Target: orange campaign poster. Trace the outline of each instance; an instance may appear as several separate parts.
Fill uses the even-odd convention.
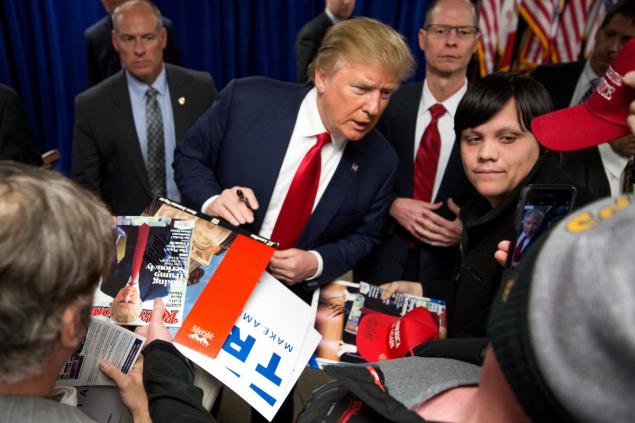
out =
[[[246,302],[267,265],[274,251],[272,247],[239,234],[228,249],[226,254],[182,324],[175,337],[175,341],[189,348],[199,352],[211,358],[216,357],[236,320],[239,316]]]
[[[206,215],[164,198],[159,198],[154,200],[144,213],[151,216],[181,219],[195,219],[190,252],[189,273],[184,299],[183,315],[181,327],[175,335],[175,341],[211,358],[215,358],[262,274],[266,268],[277,244],[216,217]]]

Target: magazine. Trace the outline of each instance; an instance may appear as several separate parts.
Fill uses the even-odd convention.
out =
[[[383,288],[363,282],[357,283],[342,281],[335,281],[320,288],[320,293],[313,296],[313,303],[318,302],[315,327],[323,337],[316,351],[316,362],[319,368],[324,364],[362,363],[367,362],[358,351],[357,335],[361,318],[372,313],[377,313],[398,318],[417,307],[423,307],[431,312],[438,324],[438,338],[445,338],[447,333],[446,312],[445,301],[396,293],[386,300],[381,299]]]
[[[107,277],[102,280],[95,294],[92,311],[93,317],[128,325],[144,325],[150,320],[154,298],[161,297],[167,309],[163,317],[166,326],[181,326],[183,306],[188,275],[190,246],[194,224],[193,220],[181,220],[168,217],[118,216],[116,220],[116,252],[111,269]]]
[[[189,359],[214,376],[240,396],[268,420],[272,419],[302,372],[318,344],[320,336],[313,327],[314,315],[310,306],[298,297],[283,284],[265,272],[233,325],[230,335],[225,341],[219,354],[213,359],[184,345],[177,337],[174,344]],[[183,332],[185,328],[180,328],[179,335]]]
[[[188,219],[194,223],[187,289],[185,293],[182,330],[174,331],[175,340],[212,358],[217,355],[240,313],[273,254],[275,243],[239,228],[234,227],[225,221],[196,212],[170,200],[158,198],[143,212],[154,217]]]
[[[133,366],[142,350],[145,338],[127,329],[109,322],[92,318],[88,331],[78,348],[66,362],[62,368],[56,382],[56,386],[82,386],[105,385],[116,385],[113,381],[100,371],[99,365],[102,361],[107,360],[120,369],[123,373],[127,373]]]

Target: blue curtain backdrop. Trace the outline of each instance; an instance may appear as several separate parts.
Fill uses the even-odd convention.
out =
[[[73,118],[73,98],[87,88],[85,48],[83,30],[106,15],[99,0],[0,0],[0,82],[17,89],[23,100],[34,135],[43,151],[57,147],[63,156],[57,167],[66,174],[70,174]],[[182,52],[184,65],[190,68],[207,71],[214,77],[219,89],[232,79],[252,75],[262,75],[281,80],[295,81],[294,41],[298,30],[324,8],[324,0],[155,0],[163,14],[173,20],[177,40]],[[416,79],[422,78],[422,56],[418,48],[416,34],[421,25],[429,0],[357,0],[354,15],[372,17],[391,25],[406,37],[419,63]]]

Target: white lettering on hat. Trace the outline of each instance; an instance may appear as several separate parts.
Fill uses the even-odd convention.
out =
[[[620,88],[623,84],[623,80],[622,76],[618,73],[611,67],[609,67],[605,75],[605,77],[609,79],[615,85]]]
[[[399,348],[400,344],[401,344],[399,328],[400,328],[400,322],[398,319],[391,327],[389,334],[389,344],[390,348]]]
[[[611,100],[613,95],[616,90],[616,88],[612,86],[603,78],[598,85],[597,89],[596,89],[599,94],[608,101],[610,101]]]

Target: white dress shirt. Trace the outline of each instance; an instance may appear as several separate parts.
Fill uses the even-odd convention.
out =
[[[574,106],[579,104],[582,98],[589,88],[590,86],[591,80],[601,77],[596,74],[591,67],[589,59],[587,60],[584,66],[583,70],[578,79],[570,104],[570,106]]]
[[[606,175],[610,186],[611,197],[615,197],[620,196],[624,177],[624,169],[627,165],[628,159],[616,153],[615,152],[608,143],[598,145],[598,148],[604,169]]]
[[[459,103],[467,90],[467,78],[459,90],[449,98],[442,102],[437,101],[429,89],[426,78],[423,85],[423,91],[418,109],[414,143],[413,160],[414,162],[425,129],[429,124],[431,120],[431,115],[429,108],[435,104],[440,103],[445,107],[446,111],[439,119],[437,124],[441,140],[441,148],[435,177],[433,190],[431,199],[435,199],[444,175],[455,142],[454,117]]]

